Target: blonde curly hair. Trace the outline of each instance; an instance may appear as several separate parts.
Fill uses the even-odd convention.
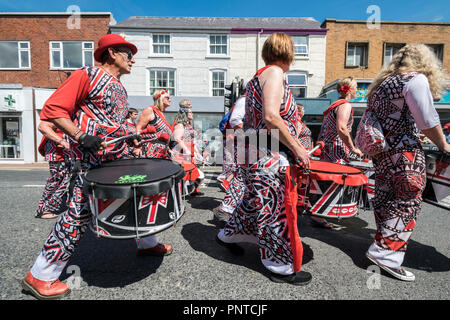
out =
[[[416,72],[424,74],[427,77],[432,95],[434,99],[440,99],[443,93],[444,83],[446,79],[446,73],[443,69],[441,64],[432,50],[427,46],[423,44],[408,44],[401,48],[394,56],[390,63],[385,67],[381,71],[376,77],[368,89],[368,99],[372,96],[376,89],[384,80],[390,76],[407,72]]]
[[[157,108],[161,110],[163,106],[163,100],[166,96],[170,96],[167,90],[156,90],[153,95],[154,104]]]

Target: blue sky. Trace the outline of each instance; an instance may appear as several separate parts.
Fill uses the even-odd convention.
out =
[[[367,12],[367,8],[372,5],[379,6],[382,21],[427,21],[450,22],[450,6],[448,0],[342,0],[260,0],[251,1],[220,0],[138,0],[83,0],[79,1],[49,0],[42,1],[30,0],[0,0],[0,12],[64,12],[71,5],[77,5],[83,11],[101,11],[112,12],[116,21],[122,21],[131,16],[182,16],[205,17],[312,17],[321,22],[326,18],[365,20],[372,14]]]

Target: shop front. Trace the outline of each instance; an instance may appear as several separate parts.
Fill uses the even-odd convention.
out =
[[[0,163],[33,163],[35,160],[34,154],[35,148],[34,138],[35,140],[35,126],[33,110],[33,92],[31,88],[24,88],[20,85],[12,84],[14,85],[1,85],[0,90]]]

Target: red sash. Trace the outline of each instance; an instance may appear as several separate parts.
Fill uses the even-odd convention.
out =
[[[300,237],[298,232],[297,221],[297,208],[298,194],[297,187],[294,183],[298,176],[297,169],[296,165],[292,165],[286,168],[285,181],[285,203],[286,217],[288,225],[289,235],[291,248],[293,256],[293,266],[294,272],[298,272],[301,270],[303,253],[303,249]],[[291,167],[293,172],[291,173]]]

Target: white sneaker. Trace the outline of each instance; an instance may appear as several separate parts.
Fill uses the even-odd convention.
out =
[[[366,257],[372,262],[391,275],[398,279],[405,281],[411,282],[415,280],[415,276],[412,272],[408,271],[403,268],[398,269],[396,268],[389,267],[380,263],[374,258],[370,256],[368,252],[366,252]]]

